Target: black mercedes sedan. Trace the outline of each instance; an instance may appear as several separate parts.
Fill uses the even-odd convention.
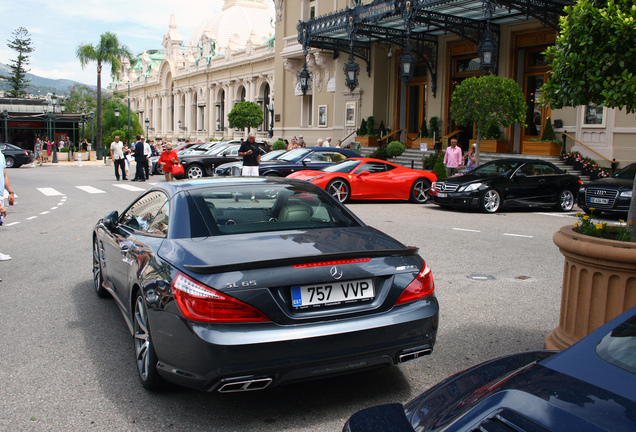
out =
[[[455,176],[433,183],[429,192],[430,202],[441,206],[475,208],[488,213],[494,213],[504,207],[553,207],[561,211],[571,211],[575,203],[575,194],[583,183],[578,176],[566,173],[551,163],[540,159],[511,158],[491,161],[480,166],[468,173]]]
[[[297,148],[286,153],[276,160],[264,163],[259,166],[259,175],[264,176],[272,176],[285,177],[294,172],[304,170],[320,170],[334,163],[350,157],[358,157],[359,155],[352,151],[340,148],[326,147],[308,147],[304,148]]]
[[[34,159],[34,154],[32,150],[26,150],[14,145],[7,143],[0,143],[0,150],[5,155],[6,168],[17,168],[25,164],[30,164]]]
[[[240,175],[241,170],[243,163],[242,159],[234,162],[230,162],[220,165],[215,169],[214,174],[216,176],[223,176]],[[288,151],[286,150],[273,150],[261,156],[261,163],[268,162],[279,158]]]
[[[583,186],[579,189],[577,202],[579,207],[586,213],[590,215],[592,207],[596,216],[599,216],[602,212],[627,215],[631,203],[634,180],[636,173],[636,162],[622,169],[609,177],[593,181]]]
[[[444,380],[404,405],[398,403],[368,408],[353,415],[345,425],[343,432],[491,432],[632,432],[636,430],[636,306],[604,325],[574,345],[560,352],[554,351],[525,352],[494,359],[460,372]]]
[[[318,378],[404,362],[431,354],[436,338],[439,309],[431,270],[416,250],[365,224],[319,187],[303,181],[257,177],[217,178],[161,183],[144,192],[120,213],[113,211],[97,222],[92,235],[94,288],[100,297],[113,296],[133,336],[134,358],[143,387],[156,390],[164,380],[204,391],[235,392],[257,390],[283,383]]]

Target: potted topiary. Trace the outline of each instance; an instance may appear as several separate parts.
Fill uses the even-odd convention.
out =
[[[507,140],[502,139],[502,135],[500,129],[495,125],[491,125],[482,138],[481,143],[481,152],[503,153],[507,153],[508,151],[509,144]],[[476,140],[469,140],[470,145],[476,143]]]
[[[433,172],[434,171],[436,173],[438,180],[445,179],[447,176],[446,168],[443,161],[445,152],[443,151],[438,153],[438,156],[435,163]]]
[[[359,142],[363,146],[378,147],[378,140],[377,135],[374,135],[372,129],[369,128],[369,120],[372,127],[374,124],[374,120],[371,115],[367,120],[363,119],[361,122],[361,125],[358,131],[358,135],[355,137],[355,142]]]
[[[542,134],[540,139],[531,139],[522,141],[522,153],[526,154],[548,156],[558,156],[561,152],[562,143],[557,138],[555,134],[551,122],[551,118],[546,118],[546,125],[543,129]]]
[[[403,144],[399,141],[392,141],[386,148],[388,157],[395,157],[399,156],[404,153],[405,148]]]
[[[280,140],[278,140],[273,143],[271,149],[273,150],[271,151],[278,150],[284,150],[286,149],[286,145],[284,141]]]

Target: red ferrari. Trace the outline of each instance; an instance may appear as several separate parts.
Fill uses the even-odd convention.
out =
[[[306,180],[324,189],[335,198],[342,203],[350,199],[362,199],[366,200],[381,199],[390,199],[409,200],[416,203],[425,203],[428,199],[428,193],[433,181],[437,180],[436,174],[428,171],[415,170],[382,160],[367,158],[349,158],[318,171],[310,170],[304,170],[289,174],[288,178]]]

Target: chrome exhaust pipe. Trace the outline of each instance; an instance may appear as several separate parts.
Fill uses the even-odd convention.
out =
[[[416,349],[412,351],[404,352],[398,355],[398,363],[402,363],[422,357],[426,355],[430,355],[432,352],[432,348],[428,347],[426,348],[422,348]]]
[[[218,390],[219,393],[229,393],[262,390],[269,386],[273,380],[272,378],[263,378],[259,379],[252,379],[236,381],[228,382],[222,385]]]

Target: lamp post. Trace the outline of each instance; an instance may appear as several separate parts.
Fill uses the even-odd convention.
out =
[[[343,69],[345,73],[345,85],[351,90],[349,91],[354,91],[358,84],[358,76],[360,69],[359,65],[354,61],[354,57],[352,53],[349,57],[349,62],[345,64]]]
[[[56,135],[56,119],[55,110],[57,103],[57,97],[54,92],[51,97],[53,110],[52,116],[53,126],[53,154],[52,163],[58,163],[57,154],[58,147]]]
[[[127,100],[128,108],[127,118],[128,122],[128,127],[127,131],[126,140],[127,144],[130,146],[130,124],[131,120],[130,109],[130,81],[128,81],[128,102]]]
[[[270,121],[268,134],[268,138],[272,138],[273,137],[273,133],[274,117],[273,118],[274,112],[274,103],[272,102],[268,104],[267,103],[266,107],[269,112],[269,119]]]
[[[300,81],[300,87],[303,95],[306,95],[307,92],[309,87],[310,73],[307,68],[307,66],[306,61],[303,65],[303,67],[302,71],[300,71],[298,76]]]
[[[89,118],[90,118],[92,124],[91,127],[91,150],[94,145],[94,120],[95,116],[94,112],[91,111],[89,114]],[[89,153],[89,161],[90,159],[90,151]]]
[[[8,136],[8,132],[7,123],[8,113],[7,109],[5,109],[2,111],[2,115],[4,119],[4,141],[8,143],[9,143]]]
[[[404,83],[406,85],[412,81],[415,70],[416,64],[416,58],[412,54],[409,46],[409,50],[402,54],[399,59],[400,73],[400,78]]]
[[[119,108],[116,108],[115,107],[114,112],[116,119],[116,128],[118,131],[119,127],[119,118],[120,112]]]
[[[490,27],[490,20],[496,6],[496,0],[484,0],[483,9],[485,10],[486,22],[486,28],[483,39],[478,45],[477,49],[480,60],[480,72],[488,74],[496,74],[496,69],[498,46],[493,37]]]
[[[146,139],[150,138],[149,137],[148,134],[149,128],[149,124],[150,122],[148,118],[146,118],[144,122],[146,126],[147,133],[146,134]]]

